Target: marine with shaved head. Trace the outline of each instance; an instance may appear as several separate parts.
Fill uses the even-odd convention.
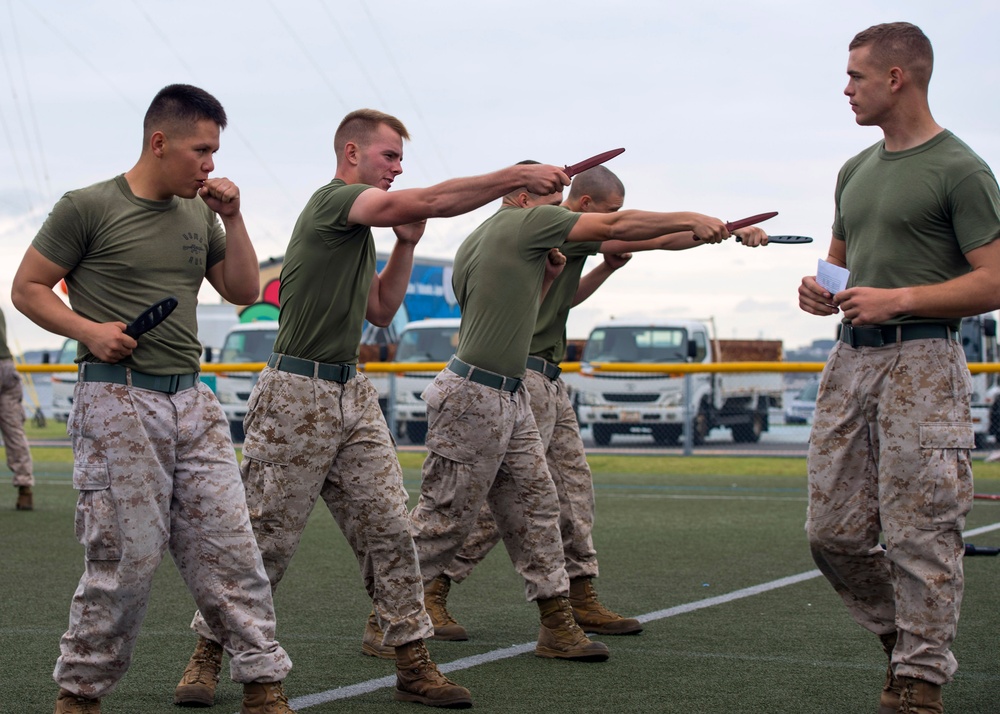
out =
[[[607,278],[631,259],[631,251],[679,250],[713,243],[696,240],[692,231],[683,231],[645,240],[621,241],[564,242],[559,249],[567,261],[546,291],[538,311],[522,381],[530,397],[530,408],[544,448],[545,460],[559,499],[559,523],[573,615],[578,625],[586,631],[602,635],[636,634],[643,629],[637,620],[620,616],[600,603],[590,580],[598,575],[598,561],[592,537],[594,521],[594,499],[592,478],[573,407],[559,367],[566,350],[566,326],[570,310],[594,293]],[[434,639],[465,640],[469,635],[446,608],[451,584],[462,582],[502,538],[488,503],[483,505],[475,526],[450,565],[425,585],[425,604],[434,624]],[[575,213],[611,214],[623,206],[625,189],[620,179],[605,166],[597,166],[575,176],[563,206]],[[767,235],[758,227],[736,230],[744,246],[753,247],[767,244]],[[511,205],[525,207],[554,202],[523,191],[504,199]],[[581,279],[587,257],[603,253],[604,260]],[[365,653],[386,657],[391,653],[371,646],[371,635]]]

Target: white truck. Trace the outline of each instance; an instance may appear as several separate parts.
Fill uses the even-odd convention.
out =
[[[400,334],[395,356],[395,362],[446,362],[454,355],[458,344],[460,318],[432,318],[408,323]],[[394,410],[392,414],[395,420],[397,434],[405,434],[411,443],[423,443],[427,429],[426,405],[421,398],[422,391],[436,377],[437,371],[394,374]]]
[[[278,322],[274,320],[262,320],[255,322],[242,323],[233,327],[227,334],[217,361],[222,364],[265,363],[272,353],[278,330]],[[216,374],[215,391],[229,423],[233,441],[241,442],[244,437],[243,420],[247,412],[247,402],[251,391],[259,376],[258,372],[221,372]]]
[[[594,327],[584,347],[582,372],[565,374],[564,379],[572,390],[581,427],[590,427],[593,439],[599,445],[609,445],[614,434],[650,434],[658,445],[673,445],[681,438],[685,417],[685,374],[650,372],[638,373],[600,372],[588,367],[589,363],[644,363],[649,364],[694,363],[708,364],[739,361],[781,361],[782,342],[774,340],[718,340],[713,337],[706,322],[691,319],[649,322],[608,322]],[[780,406],[783,392],[783,376],[780,372],[706,373],[690,374],[690,410],[692,421],[692,442],[701,445],[710,431],[717,426],[729,427],[736,442],[756,442],[769,427],[769,410]]]
[[[988,438],[992,434],[1000,443],[1000,378],[997,373],[972,374],[972,392],[970,402],[976,448],[983,448],[987,446]],[[994,363],[998,360],[997,321],[993,312],[987,314],[964,318],[961,323],[960,334],[963,349],[968,363]]]

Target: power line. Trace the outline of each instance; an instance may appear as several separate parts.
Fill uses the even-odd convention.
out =
[[[27,100],[28,110],[34,132],[38,155],[39,163],[41,167],[43,181],[41,185],[43,197],[47,199],[51,198],[52,188],[45,155],[39,123],[35,111],[33,98],[31,94],[31,83],[29,82],[18,32],[12,2],[8,2],[8,9],[10,17],[10,25],[14,40],[14,45],[21,72],[22,82]]]
[[[445,169],[446,175],[450,176],[454,174],[433,138],[433,135],[420,109],[416,99],[411,91],[405,78],[394,58],[389,48],[384,41],[380,33],[377,25],[371,13],[368,3],[363,0],[359,0],[359,4],[366,16],[373,30],[373,35],[381,46],[384,54],[397,77],[400,85],[407,96],[417,116],[428,131],[428,141],[432,150]]]

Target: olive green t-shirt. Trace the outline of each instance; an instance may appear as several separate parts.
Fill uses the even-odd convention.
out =
[[[5,317],[1,309],[0,312],[0,360],[8,360],[12,359],[12,355],[9,349],[7,342]]]
[[[364,184],[346,184],[343,180],[335,179],[314,193],[299,216],[283,260],[280,278],[279,300],[280,304],[279,328],[274,350],[279,353],[326,363],[357,363],[368,297],[377,262],[371,227],[348,223],[348,217],[355,199],[371,186]]]
[[[549,249],[561,246],[580,215],[562,207],[545,205],[527,209],[505,206],[481,225],[465,240],[456,253],[453,276],[453,286],[462,314],[457,355],[461,360],[481,368],[510,377],[519,378],[523,375],[539,307],[539,300]]]
[[[942,283],[971,271],[964,254],[991,242],[1000,235],[1000,194],[995,177],[986,163],[949,131],[943,131],[928,142],[903,152],[888,152],[881,141],[847,162],[839,173],[836,192],[836,211],[833,229],[834,239],[844,240],[850,276],[848,286],[891,288]],[[890,323],[941,321],[915,315],[895,317]],[[958,327],[958,319],[950,321]]]
[[[529,354],[543,358],[551,362],[559,362],[565,356],[566,338],[566,324],[587,258],[599,253],[601,242],[567,242],[559,248],[568,260],[562,272],[553,282],[540,307],[533,336],[530,345]]]
[[[57,202],[32,243],[43,256],[69,271],[65,279],[72,309],[85,318],[101,323],[114,321],[131,322],[153,304],[169,296],[177,297],[178,307],[162,323],[139,338],[136,350],[118,364],[156,375],[187,373],[199,370],[201,350],[197,325],[197,296],[209,268],[225,258],[225,235],[217,216],[200,198],[154,201],[134,196],[123,174],[113,179],[67,193]],[[77,362],[99,360],[80,342]]]

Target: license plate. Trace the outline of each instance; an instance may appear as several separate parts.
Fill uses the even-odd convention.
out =
[[[622,422],[636,422],[641,421],[641,413],[638,411],[623,411],[620,418]]]

